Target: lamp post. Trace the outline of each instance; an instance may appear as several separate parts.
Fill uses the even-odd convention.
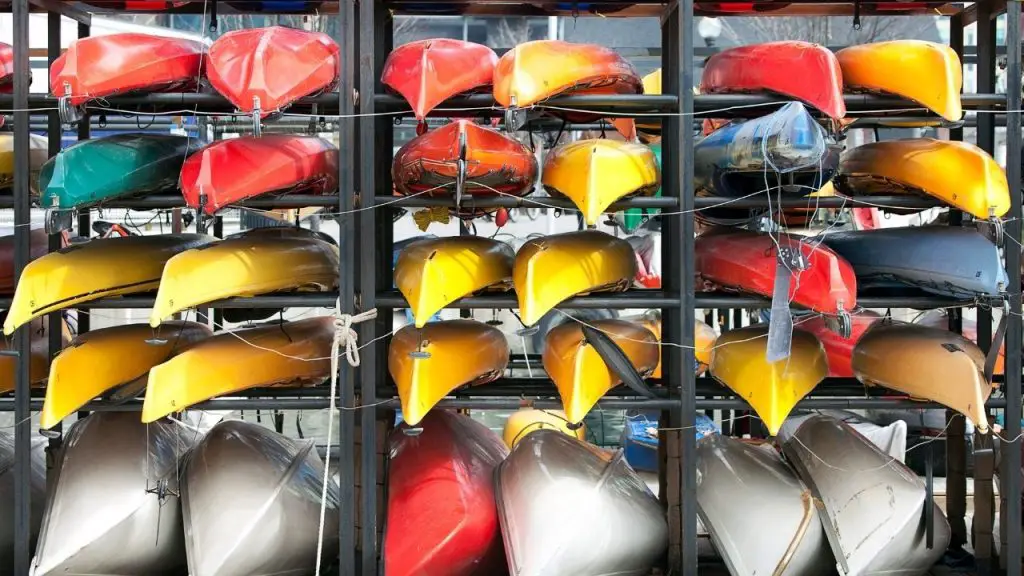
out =
[[[698,23],[698,33],[705,43],[706,47],[713,47],[717,38],[721,35],[722,25],[718,18],[712,17],[701,17]]]

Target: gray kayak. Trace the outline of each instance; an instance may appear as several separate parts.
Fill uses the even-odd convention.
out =
[[[924,575],[941,558],[950,541],[950,529],[941,509],[933,503],[934,539],[931,548],[927,546],[925,516],[926,496],[924,482],[902,463],[884,453],[846,423],[819,414],[807,419],[783,445],[783,453],[820,502],[824,515],[822,520],[837,563],[836,567],[842,576],[858,576],[872,574]]]
[[[323,465],[311,440],[294,440],[254,423],[238,421],[224,421],[213,427],[187,458],[182,481],[182,505],[185,520],[189,575],[194,576],[310,575],[315,571],[323,475]],[[338,551],[338,510],[339,494],[335,483],[329,482],[327,491],[323,559],[335,559]]]
[[[95,575],[118,576],[181,574],[186,565],[184,534],[179,502],[177,480],[179,459],[193,444],[196,434],[173,421],[162,420],[148,425],[142,424],[136,412],[98,412],[76,422],[68,433],[59,459],[56,477],[52,483],[32,571],[33,576],[61,575],[90,576]]]
[[[14,576],[14,544],[15,536],[13,519],[14,515],[14,433],[0,431],[0,576]],[[34,437],[32,441],[30,480],[30,547],[35,548],[46,499],[46,469],[45,458],[46,438]]]
[[[668,526],[662,506],[626,462],[621,451],[612,453],[553,430],[543,429],[532,432],[518,442],[496,471],[496,499],[510,573],[519,576],[645,576],[665,552],[668,542]]]
[[[732,576],[801,576],[828,575],[834,573],[834,559],[810,491],[797,477],[775,449],[767,445],[758,447],[718,434],[706,436],[697,443],[697,503],[699,516]]]
[[[981,295],[997,296],[1008,288],[1008,281],[997,247],[975,230],[945,226],[918,227],[834,232],[822,236],[824,244],[851,263],[861,287],[902,285],[916,287],[931,293],[958,298],[971,298]]]

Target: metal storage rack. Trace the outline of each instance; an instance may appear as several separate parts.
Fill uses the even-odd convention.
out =
[[[601,406],[663,410],[666,427],[689,429],[697,409],[743,410],[747,405],[713,380],[692,375],[695,309],[736,309],[767,305],[763,298],[695,293],[693,283],[694,211],[722,200],[693,197],[693,118],[712,109],[782,101],[762,96],[697,96],[693,95],[695,52],[690,33],[701,10],[692,0],[599,0],[587,2],[484,0],[346,0],[324,3],[324,12],[338,14],[342,72],[339,91],[298,103],[291,111],[336,116],[341,155],[338,196],[270,198],[250,201],[252,207],[338,206],[341,256],[338,294],[282,295],[223,301],[214,307],[334,307],[337,298],[342,313],[379,309],[379,319],[358,326],[362,344],[391,333],[391,311],[405,302],[391,287],[392,208],[447,204],[444,200],[390,197],[390,152],[394,116],[377,114],[404,110],[404,103],[382,91],[378,75],[393,44],[392,15],[421,13],[436,4],[448,4],[454,13],[506,15],[567,15],[582,4],[608,17],[661,16],[664,95],[564,97],[551,104],[614,113],[663,114],[663,198],[631,199],[615,206],[656,208],[684,213],[663,217],[663,289],[574,298],[562,307],[661,308],[664,313],[664,341],[692,348],[664,347],[663,395],[654,401],[630,397],[617,389]],[[382,443],[379,424],[396,405],[386,369],[387,344],[383,340],[365,353],[359,370],[341,363],[338,447],[341,463],[340,574],[377,574],[383,521],[382,489],[356,489],[381,485],[386,466],[374,448]],[[1005,233],[1015,239],[1021,239],[1021,5],[1017,2],[986,0],[967,7],[955,4],[928,4],[926,13],[950,16],[951,45],[963,55],[963,26],[978,21],[979,94],[964,96],[965,110],[1003,110],[1003,115],[978,114],[978,144],[992,152],[997,118],[1007,124],[1007,174],[1013,194]],[[16,173],[13,199],[0,207],[15,209],[17,270],[24,268],[29,252],[29,127],[32,110],[47,111],[50,135],[60,131],[55,98],[27,93],[29,10],[49,11],[49,60],[59,55],[60,13],[77,20],[80,37],[90,34],[90,8],[79,3],[50,0],[13,0],[16,81],[13,95],[0,95],[0,108],[14,117]],[[694,435],[676,432],[665,434],[665,463],[661,475],[669,517],[671,574],[697,575]],[[0,399],[0,410],[14,410],[16,426],[15,491],[16,573],[27,574],[31,553],[28,538],[29,414],[41,406],[29,389],[27,356],[19,356],[14,400]],[[1019,250],[1006,250],[1010,307],[1006,343],[1004,399],[992,399],[988,407],[1005,410],[1005,438],[1020,440],[1022,335]],[[464,408],[517,408],[522,394],[542,397],[537,406],[557,406],[550,381],[508,378],[493,385],[461,392],[440,406]],[[1002,483],[1003,514],[1006,574],[1021,575],[1020,451],[1014,442],[1004,453]],[[810,408],[905,407],[909,401],[867,396],[855,381],[830,378],[799,406]],[[112,107],[150,111],[192,109],[204,112],[232,112],[231,106],[217,95],[188,93],[111,98]],[[251,391],[248,398],[215,399],[200,406],[214,409],[326,409],[325,388],[288,397],[280,392]],[[875,0],[798,0],[771,14],[803,16],[873,14]],[[919,296],[896,298],[861,298],[862,307],[941,308],[964,304],[950,299]],[[995,94],[995,16],[1005,13],[1007,94]],[[845,97],[849,111],[866,112],[916,107],[900,99],[856,95]],[[451,307],[484,309],[513,307],[516,299],[509,294],[466,298]],[[116,203],[110,206],[144,209],[181,207],[180,197],[156,197]],[[127,297],[89,303],[89,309],[151,307],[151,297]],[[494,99],[485,95],[454,99],[445,108],[491,107]],[[875,200],[883,204],[918,208],[936,205],[927,199],[895,197]],[[985,348],[991,340],[990,315],[979,309],[979,341]],[[529,205],[529,200],[500,198],[490,201],[477,200],[477,207]],[[136,410],[137,404],[116,406],[94,401],[85,410]],[[29,332],[23,327],[16,336],[18,350],[28,349]],[[736,207],[764,206],[759,198],[734,203]],[[202,11],[202,2],[185,5],[176,12]],[[840,207],[839,199],[821,199],[820,207]],[[89,230],[89,215],[79,217],[80,232]],[[951,463],[964,456],[949,442]],[[82,122],[78,135],[89,138],[89,122]],[[51,155],[60,140],[51,138]],[[999,568],[982,563],[981,571]],[[950,329],[961,328],[954,316]],[[783,201],[801,207],[804,201]]]

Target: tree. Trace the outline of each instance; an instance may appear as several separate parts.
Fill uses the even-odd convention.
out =
[[[781,17],[719,18],[722,25],[721,39],[727,44],[749,44],[780,40],[802,40],[828,46],[843,46],[896,39],[909,39],[938,40],[937,18],[929,16],[905,17],[862,16],[860,29],[854,29],[851,17],[831,16],[817,18]]]

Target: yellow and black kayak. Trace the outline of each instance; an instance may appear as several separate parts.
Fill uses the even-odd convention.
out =
[[[460,319],[427,323],[422,329],[409,324],[396,332],[390,344],[388,355],[388,368],[398,390],[403,420],[412,426],[417,425],[434,405],[455,389],[467,385],[476,385],[493,381],[502,375],[509,361],[509,347],[501,330],[482,322]]]
[[[694,328],[695,348],[695,371],[698,375],[704,372],[710,363],[711,354],[718,336],[712,327],[696,319]],[[662,324],[660,313],[648,312],[642,317],[634,318],[654,334],[659,342],[661,342]],[[659,358],[658,365],[651,374],[651,378],[661,378],[661,348],[659,345]]]
[[[772,436],[777,434],[783,422],[798,402],[815,388],[828,374],[828,365],[825,350],[817,337],[810,333],[799,330],[793,331],[790,357],[771,363],[766,360],[768,325],[758,325],[732,330],[724,333],[718,338],[711,356],[710,373],[718,380],[747,402],[762,420]]]
[[[500,241],[478,236],[459,236],[418,240],[407,245],[398,256],[394,272],[395,284],[408,302],[417,328],[422,328],[431,317],[450,303],[484,289],[506,290],[511,287],[515,253],[511,246]]]
[[[517,252],[513,273],[513,278],[522,322],[527,326],[531,326],[560,303],[574,296],[601,291],[623,291],[629,288],[637,271],[636,256],[628,241],[594,230],[584,230],[528,240]]]
[[[582,323],[567,321],[550,330],[546,337],[542,358],[543,365],[559,392],[566,416],[571,424],[578,424],[601,398],[610,390],[623,382],[584,336]],[[592,322],[594,328],[608,335],[615,344],[622,350],[641,377],[648,377],[658,365],[660,348],[656,335],[638,322],[620,319],[605,319]]]
[[[210,336],[211,330],[205,325],[193,322],[173,321],[154,329],[145,324],[133,324],[110,327],[84,333],[76,337],[51,363],[45,399],[40,417],[40,428],[49,429],[93,399],[111,393],[120,398],[134,397],[145,388],[147,374],[151,368],[168,360],[175,354],[197,342]]]
[[[532,408],[521,408],[510,415],[506,421],[503,431],[503,439],[506,445],[511,449],[524,437],[534,430],[547,429],[560,431],[581,441],[585,440],[586,427],[582,425],[572,426],[565,413],[559,410],[544,410]]]
[[[252,229],[229,237],[221,241],[186,251],[171,258],[164,269],[155,304],[150,317],[150,325],[156,327],[164,319],[175,313],[204,304],[231,297],[247,297],[283,291],[329,291],[337,286],[339,263],[338,248],[326,235],[295,227],[272,227]]]
[[[22,273],[3,328],[6,335],[12,334],[16,328],[32,319],[45,314],[101,298],[146,292],[157,288],[166,262],[176,254],[211,243],[215,239],[209,236],[192,234],[136,236],[103,238],[69,246],[43,256],[29,263]]]
[[[627,197],[653,195],[660,188],[660,178],[654,152],[648,147],[643,145],[607,139],[588,139],[563,144],[555,148],[547,155],[542,175],[542,183],[552,196],[563,196],[571,200],[582,213],[586,225],[596,225],[607,208],[614,202]]]
[[[31,322],[30,375],[30,383],[32,387],[41,387],[46,383],[50,362],[49,340],[48,335],[49,324],[46,318],[37,318]],[[0,394],[14,391],[16,384],[17,356],[0,355]],[[15,350],[14,340],[10,339],[0,339],[0,351]],[[62,322],[62,347],[67,345],[70,340],[70,335],[67,325]]]
[[[333,317],[324,316],[283,323],[274,322],[252,328],[220,333],[200,341],[165,362],[150,369],[141,420],[148,423],[206,400],[256,387],[299,387],[319,384],[330,377],[330,357],[334,334]]]

